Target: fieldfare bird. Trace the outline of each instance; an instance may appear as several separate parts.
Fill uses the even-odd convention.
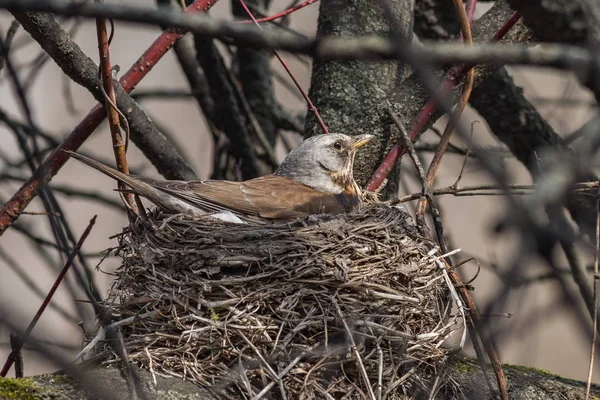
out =
[[[317,135],[305,140],[288,154],[276,171],[272,174],[240,182],[215,180],[199,181],[156,180],[124,174],[97,161],[76,153],[67,151],[69,155],[128,186],[131,192],[146,198],[163,210],[170,213],[183,213],[195,215],[210,213],[231,213],[245,222],[256,222],[268,220],[289,220],[315,214],[335,214],[353,211],[361,205],[361,191],[353,177],[353,164],[356,150],[370,141],[375,136],[367,134],[355,136],[332,133]]]

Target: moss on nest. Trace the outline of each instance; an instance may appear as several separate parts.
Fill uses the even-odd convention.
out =
[[[116,320],[131,319],[121,326],[130,359],[153,372],[181,377],[191,380],[224,398],[254,397],[263,390],[276,399],[284,392],[295,398],[320,398],[350,393],[352,398],[370,398],[369,392],[387,394],[391,398],[428,389],[426,384],[447,359],[442,342],[463,323],[450,313],[451,305],[445,280],[432,243],[420,237],[406,213],[395,207],[371,206],[347,215],[315,216],[289,223],[254,226],[223,223],[210,218],[190,219],[182,215],[166,216],[157,211],[131,225],[120,237],[120,255],[123,260],[110,294],[109,302]],[[105,363],[116,361],[110,356]]]

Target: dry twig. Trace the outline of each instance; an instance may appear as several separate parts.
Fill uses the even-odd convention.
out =
[[[125,174],[129,174],[129,168],[127,162],[126,155],[128,140],[128,133],[124,142],[120,130],[120,115],[121,113],[116,105],[116,98],[113,83],[113,79],[110,58],[109,48],[111,40],[114,35],[114,25],[111,20],[111,34],[109,39],[107,32],[105,18],[97,18],[96,22],[100,67],[99,73],[101,81],[99,85],[105,98],[105,109],[107,114],[111,135],[113,148],[117,169]],[[137,206],[132,193],[121,193],[124,203],[133,214],[137,214]],[[118,186],[121,191],[128,188],[119,182]],[[104,0],[97,0],[102,4]],[[125,117],[124,122],[127,123]],[[127,134],[129,129],[127,126]]]

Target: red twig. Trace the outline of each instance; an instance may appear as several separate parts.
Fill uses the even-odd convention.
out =
[[[63,150],[76,151],[102,122],[106,115],[105,109],[102,104],[97,104],[88,114],[50,155],[46,159],[33,176],[28,179],[23,185],[0,210],[0,236],[18,218],[20,214],[35,197],[41,184],[49,182],[70,157]],[[168,29],[163,32],[128,71],[118,80],[126,92],[131,92],[134,88],[172,46],[176,40],[183,36],[185,32],[173,29]],[[197,0],[183,12],[204,12],[214,5],[218,0]]]
[[[456,124],[458,121],[468,101],[473,86],[474,78],[474,69],[470,68],[467,73],[460,97],[454,111],[449,120],[444,131],[439,144],[427,171],[427,187],[433,187],[434,181],[442,159],[447,149]],[[472,46],[472,38],[469,19],[463,4],[462,0],[453,0],[454,5],[460,22],[462,35],[459,40],[466,42],[467,46]],[[416,221],[423,224],[426,206],[426,198],[421,198],[417,205]],[[475,9],[476,1],[472,0],[468,3]]]
[[[288,66],[276,50],[273,50],[274,55],[275,55],[290,77],[302,95],[307,104],[309,110],[315,117],[317,121],[324,133],[328,133],[328,130],[320,115],[318,111],[291,71]],[[244,0],[238,0],[240,4],[248,16],[258,27],[262,29],[262,28],[249,9],[245,4]]]
[[[400,139],[386,156],[379,167],[374,173],[366,185],[366,190],[370,191],[374,191],[379,188],[401,155],[405,153],[405,148]],[[418,135],[426,123],[437,108],[437,103],[432,97],[414,118],[409,125],[408,133],[412,141]],[[462,66],[453,68],[447,73],[439,91],[440,95],[445,96],[457,83],[459,78],[463,77],[474,66],[470,65],[464,65]],[[492,37],[489,41],[494,42],[503,38],[506,34],[520,19],[520,15],[516,12]]]
[[[117,169],[127,175],[129,171],[126,155],[127,144],[123,139],[120,128],[119,112],[116,105],[116,98],[113,83],[109,49],[109,39],[106,26],[106,19],[97,17],[96,22],[99,57],[100,72],[105,100],[105,109],[107,112],[112,141],[113,148]],[[122,193],[123,199],[128,209],[137,215],[137,207],[132,193]],[[119,189],[126,189],[127,187],[121,183],[118,184]],[[126,141],[129,137],[126,133]],[[99,0],[102,4],[104,0]]]
[[[518,12],[515,12],[509,19],[493,36],[489,42],[493,42],[501,40],[512,27],[520,20],[521,16]]]
[[[50,302],[58,287],[63,280],[89,234],[96,220],[96,215],[90,221],[87,227],[80,238],[54,283],[34,317],[21,337],[18,344],[13,349],[9,355],[0,373],[0,376],[5,377],[18,355],[23,346],[26,342],[46,308]]]
[[[476,7],[477,0],[468,0],[466,7],[466,12],[468,21],[470,25],[472,24],[475,11]]]
[[[320,0],[307,0],[295,6],[273,15],[263,18],[255,20],[237,21],[238,23],[242,23],[246,24],[251,23],[256,23],[254,22],[260,23],[269,22],[277,19],[282,18],[296,11],[316,2]]]

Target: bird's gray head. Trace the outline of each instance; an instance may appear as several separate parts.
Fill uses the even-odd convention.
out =
[[[352,168],[355,154],[357,149],[370,141],[374,136],[369,134],[353,136],[335,133],[317,135],[305,140],[288,154],[275,173],[275,175],[283,176],[302,183],[318,191],[335,194],[339,194],[351,184],[354,190],[355,185],[352,173]]]

